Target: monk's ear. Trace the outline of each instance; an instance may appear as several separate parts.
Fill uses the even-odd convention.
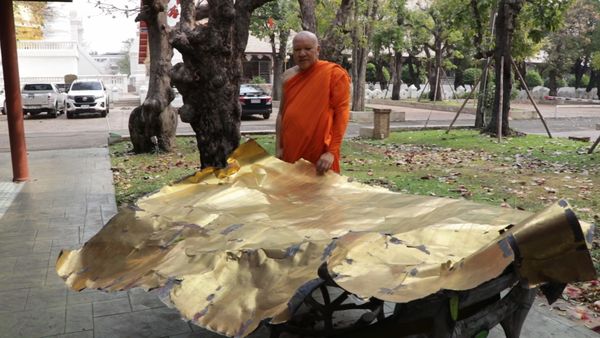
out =
[[[317,58],[320,54],[320,46],[321,45],[317,44]]]

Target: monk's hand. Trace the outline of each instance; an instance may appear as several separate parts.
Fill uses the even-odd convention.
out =
[[[331,168],[332,165],[334,160],[334,156],[331,152],[326,152],[321,155],[319,159],[316,163],[316,170],[318,175],[322,175]]]

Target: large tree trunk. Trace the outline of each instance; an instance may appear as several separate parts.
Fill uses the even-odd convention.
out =
[[[597,89],[597,96],[599,100],[600,98],[600,71],[594,70],[592,70],[590,75],[590,79],[588,84],[586,88],[586,92],[590,92],[595,86]]]
[[[512,40],[515,27],[515,21],[522,7],[524,0],[500,0],[498,15],[496,22],[496,48],[494,52],[495,70],[495,86],[496,88],[495,93],[494,106],[490,123],[483,132],[495,135],[497,134],[499,123],[501,126],[501,135],[508,135],[510,131],[509,126],[510,97],[512,88],[511,74],[512,61],[511,63]],[[503,93],[502,102],[502,107],[500,107],[500,93]],[[499,119],[499,114],[501,108],[502,110],[502,120]],[[501,77],[503,85],[501,91],[500,84]],[[503,67],[500,67],[502,59],[503,61]],[[503,68],[503,75],[499,72]]]
[[[430,67],[429,76],[429,83],[430,89],[428,97],[430,101],[441,101],[443,95],[441,89],[442,60],[442,40],[436,37],[435,42],[435,59],[434,57],[433,67]]]
[[[386,90],[388,86],[388,79],[385,78],[385,75],[384,70],[386,66],[384,62],[380,57],[381,56],[377,56],[374,62],[376,69],[376,79],[379,84],[380,84],[381,90]]]
[[[315,12],[315,0],[298,0],[300,8],[301,20],[301,25],[303,30],[312,32],[317,34],[317,28]]]
[[[577,58],[575,61],[573,68],[573,72],[575,76],[575,87],[578,88],[582,87],[582,79],[584,74],[585,74],[586,69],[583,58]]]
[[[321,49],[320,54],[320,59],[326,60],[340,64],[343,64],[343,52],[346,47],[344,41],[345,36],[351,31],[347,27],[350,16],[352,12],[352,0],[342,0],[336,14],[335,19],[331,26],[327,28],[320,42]]]
[[[552,96],[556,96],[557,94],[557,72],[555,69],[551,69],[548,73],[548,81],[549,95]]]
[[[171,60],[173,53],[168,37],[166,17],[166,8],[169,0],[143,0],[141,11],[135,21],[145,21],[148,28],[150,63],[149,85],[147,95],[142,105],[135,108],[132,112],[129,119],[129,130],[134,152],[139,153],[151,152],[158,148],[164,151],[171,151],[175,146],[175,142],[177,123],[177,112],[169,105],[174,96],[170,83]]]
[[[273,79],[272,96],[273,100],[280,100],[282,91],[282,76],[284,69],[286,59],[287,55],[287,44],[289,37],[290,31],[286,29],[281,29],[279,32],[279,44],[278,51],[273,50],[273,58],[274,62],[273,73],[274,71]]]
[[[410,80],[415,87],[419,90],[421,89],[420,82],[420,73],[418,61],[414,55],[410,54],[409,54],[407,67],[408,65],[408,73]]]
[[[475,119],[475,128],[480,129],[484,129],[484,112],[486,104],[487,98],[490,95],[488,82],[489,76],[489,66],[492,58],[487,58],[483,66],[482,70],[482,74],[479,86],[477,101],[477,107]]]
[[[172,80],[184,98],[184,104],[180,109],[180,116],[183,122],[190,123],[195,133],[200,154],[201,168],[211,167],[222,168],[227,167],[227,156],[239,145],[241,108],[238,101],[240,80],[242,72],[242,57],[247,44],[250,17],[253,10],[271,0],[244,0],[230,1],[208,0],[208,22],[200,24],[194,20],[194,0],[181,0],[182,13],[180,22],[173,32],[171,39],[172,45],[182,54],[184,62],[174,66],[172,72]]]
[[[400,91],[402,82],[401,78],[402,70],[402,53],[399,49],[394,52],[394,64],[392,68],[393,69],[392,74],[393,74],[392,79],[393,84],[392,91],[392,100],[400,100]]]
[[[454,80],[453,85],[455,90],[460,86],[464,86],[464,69],[465,69],[460,59],[456,58],[454,60],[454,65],[458,65],[454,73]]]
[[[369,47],[372,35],[372,28],[378,6],[378,0],[368,0],[366,6],[364,17],[365,21],[363,25],[357,24],[353,32],[353,47],[352,84],[353,88],[352,107],[352,111],[364,111],[365,105],[365,86],[366,70],[368,58]],[[360,7],[357,0],[355,3],[355,23],[360,15]]]

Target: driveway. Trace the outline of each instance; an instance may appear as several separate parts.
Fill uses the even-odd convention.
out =
[[[130,113],[134,106],[116,106],[111,109],[110,114],[105,118],[93,115],[77,117],[73,119],[67,119],[63,113],[56,118],[50,118],[45,115],[31,116],[26,116],[24,122],[26,137],[27,149],[31,151],[40,150],[92,148],[106,146],[109,133],[116,133],[120,135],[129,135],[128,122]],[[242,119],[241,132],[256,132],[261,131],[272,132],[275,128],[275,121],[277,117],[277,109],[275,109],[269,120],[265,120],[261,117],[249,117]],[[7,115],[0,115],[0,152],[10,152],[7,121]],[[184,123],[179,120],[177,134],[193,134],[193,130],[188,123]]]
[[[29,151],[42,150],[105,147],[109,133],[115,133],[121,135],[128,135],[128,119],[133,106],[122,106],[116,105],[105,119],[98,116],[80,117],[73,119],[66,119],[65,115],[60,115],[55,119],[49,118],[44,115],[35,117],[27,116],[24,122],[27,146]],[[546,105],[539,106],[554,137],[567,137],[571,136],[589,137],[592,142],[600,135],[600,130],[595,129],[600,123],[600,106],[595,107],[587,106],[559,106],[558,110],[554,106]],[[406,121],[392,124],[410,127],[423,126],[425,120],[430,119],[429,125],[449,125],[456,113],[451,112],[389,106],[390,109],[406,111]],[[278,109],[274,108],[270,119],[265,120],[257,116],[246,117],[242,120],[241,129],[242,133],[257,132],[274,132]],[[510,124],[512,128],[528,134],[547,134],[540,120],[536,118],[528,120],[512,120]],[[6,115],[0,115],[0,152],[10,152]],[[193,131],[189,124],[179,121],[177,130],[178,134],[193,135]],[[346,137],[358,136],[360,127],[358,123],[351,122],[348,127]],[[462,125],[472,125],[475,116],[467,114],[461,114],[458,121]],[[514,104],[520,110],[533,109],[532,105]]]

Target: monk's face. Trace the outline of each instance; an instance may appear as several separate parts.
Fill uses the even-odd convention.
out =
[[[311,67],[318,59],[320,48],[316,39],[312,38],[309,36],[296,36],[293,42],[293,58],[295,63],[301,70],[305,70]]]

